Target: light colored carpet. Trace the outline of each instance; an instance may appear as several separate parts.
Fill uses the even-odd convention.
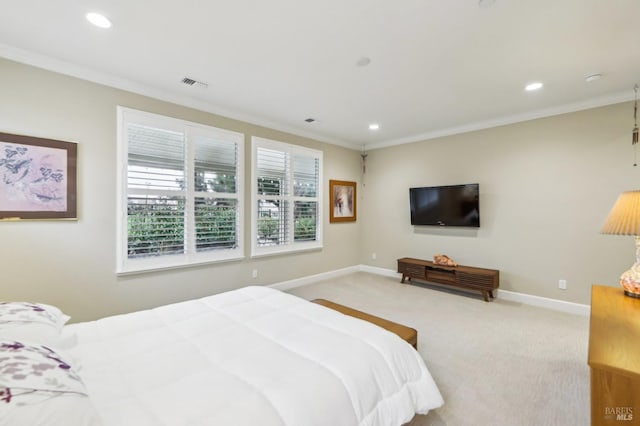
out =
[[[411,421],[410,426],[461,426],[588,425],[590,421],[589,391],[590,387],[587,359],[589,319],[585,317],[501,300],[486,303],[478,295],[415,284],[401,284],[396,279],[361,272],[293,289],[288,292],[307,299],[324,298],[418,329],[418,349],[442,394],[446,404],[424,416],[417,416]]]

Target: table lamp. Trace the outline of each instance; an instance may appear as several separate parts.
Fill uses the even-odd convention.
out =
[[[620,195],[610,212],[602,228],[601,232],[605,234],[624,235],[634,236],[636,244],[636,261],[631,268],[622,274],[620,278],[620,283],[624,290],[624,294],[631,297],[640,298],[640,190],[624,192]]]

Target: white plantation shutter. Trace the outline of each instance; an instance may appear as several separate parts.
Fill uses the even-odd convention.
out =
[[[238,186],[237,164],[238,160],[238,144],[231,144],[227,141],[201,135],[194,136],[195,153],[194,184],[196,194],[194,212],[196,239],[196,251],[200,252],[215,249],[234,248],[239,245],[238,236],[239,215],[237,194]]]
[[[257,149],[257,189],[259,198],[257,203],[258,215],[258,246],[265,246],[287,244],[289,231],[288,227],[289,205],[287,197],[289,190],[288,170],[289,162],[289,155],[285,152],[262,148]]]
[[[195,167],[196,191],[214,192],[223,193],[235,193],[237,189],[237,178],[238,148],[237,144],[229,144],[228,141],[202,135],[196,135],[193,137],[195,148]]]
[[[202,252],[208,250],[230,248],[235,248],[239,245],[238,236],[238,200],[234,199],[215,199],[200,197],[195,197],[195,221],[196,243],[196,252]]]
[[[185,133],[161,129],[132,123],[128,123],[127,128],[128,150],[128,188],[139,188],[165,190],[177,190],[184,189],[185,163]]]
[[[129,258],[184,253],[185,192],[185,136],[181,133],[130,123],[127,127],[128,152],[127,175],[127,214],[129,231],[128,235],[127,254]]]
[[[321,193],[320,189],[322,152],[259,138],[253,138],[254,181],[253,186],[253,218],[252,222],[253,248],[254,255],[318,248],[322,247],[321,220]]]
[[[314,241],[317,237],[316,232],[318,221],[318,203],[319,167],[320,160],[315,157],[296,155],[294,158],[294,217],[295,224],[294,241]]]
[[[125,272],[172,267],[242,257],[241,245],[242,197],[242,146],[245,137],[241,134],[119,107],[119,150],[123,173],[120,177],[121,205],[118,223],[119,247],[117,272]]]

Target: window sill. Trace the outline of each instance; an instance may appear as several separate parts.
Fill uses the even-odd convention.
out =
[[[240,253],[238,254],[234,254],[227,257],[215,259],[211,259],[193,260],[189,262],[173,262],[166,256],[161,259],[153,259],[153,261],[131,262],[129,263],[140,263],[137,265],[130,265],[126,268],[120,268],[116,270],[116,276],[127,276],[140,274],[157,272],[195,267],[226,262],[239,261],[245,258],[244,253]]]
[[[253,248],[250,258],[256,258],[283,255],[301,253],[315,251],[322,251],[324,245],[318,244],[310,244],[310,245],[282,248],[277,246],[260,248],[259,249]]]

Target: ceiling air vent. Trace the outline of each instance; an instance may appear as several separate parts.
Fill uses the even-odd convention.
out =
[[[207,88],[208,86],[208,84],[191,78],[186,77],[181,80],[181,82],[184,84],[189,86],[193,86],[195,85],[199,86],[203,88]]]
[[[314,118],[308,118],[304,120],[304,121],[308,123],[312,123],[316,121]]]

